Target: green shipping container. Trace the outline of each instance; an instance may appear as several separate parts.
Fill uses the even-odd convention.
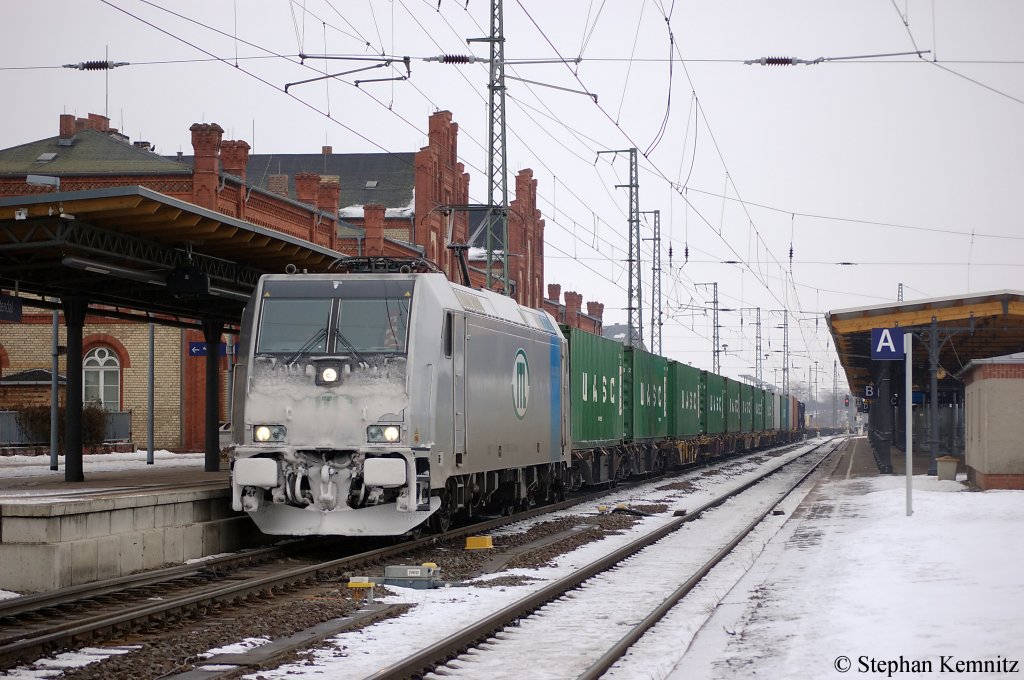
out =
[[[766,430],[765,423],[770,422],[770,419],[766,420],[766,403],[770,401],[770,397],[764,389],[755,388],[754,393],[754,419],[753,428],[755,432],[760,432]]]
[[[682,439],[703,434],[703,413],[704,387],[700,369],[669,360],[669,436]]]
[[[753,402],[755,390],[750,384],[740,384],[741,414],[741,431],[746,433],[753,432],[753,415],[754,407]]]
[[[781,416],[780,423],[780,430],[787,431],[791,429],[790,410],[790,400],[789,395],[783,393],[780,403]]]
[[[725,404],[726,378],[703,370],[702,376],[705,398],[704,408],[705,418],[705,434],[720,434],[725,432]]]
[[[623,396],[624,348],[622,344],[578,329],[563,327],[563,333],[568,337],[570,357],[569,366],[570,378],[571,434],[574,449],[585,449],[621,443],[624,435]]]
[[[726,433],[738,433],[741,429],[741,408],[740,385],[737,381],[731,379],[725,378],[726,386]]]
[[[625,347],[624,352],[625,378],[623,382],[623,399],[626,416],[626,439],[632,441],[668,437],[669,421],[668,394],[668,360],[637,348]]]

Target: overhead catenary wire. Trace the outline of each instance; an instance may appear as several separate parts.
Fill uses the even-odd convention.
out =
[[[729,201],[737,200],[738,199],[734,199],[731,195],[727,197],[728,202]],[[572,224],[573,220],[566,220],[565,224],[567,225]],[[461,9],[461,3],[459,3],[459,9]],[[731,193],[729,192],[722,192],[725,194]],[[540,196],[539,198],[538,196],[539,200],[543,200]],[[750,259],[749,254],[748,252],[748,256],[747,259]],[[795,284],[800,285],[795,282],[793,283]],[[386,106],[386,101],[384,103]],[[555,136],[559,136],[561,135],[557,135]],[[569,206],[565,206],[563,207],[567,207]]]

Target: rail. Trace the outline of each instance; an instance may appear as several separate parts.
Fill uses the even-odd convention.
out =
[[[497,632],[561,597],[593,577],[615,567],[623,561],[698,518],[705,512],[744,492],[792,463],[792,461],[766,472],[754,479],[711,500],[694,510],[608,554],[564,577],[445,638],[387,666],[364,680],[393,680],[421,677],[492,636]],[[635,640],[627,636],[581,677],[596,678],[613,663]],[[745,533],[732,541],[675,592],[676,601],[691,588],[741,540]],[[640,625],[649,627],[672,606],[665,603],[659,610]],[[745,530],[747,534],[777,503],[772,503],[762,516]],[[831,456],[835,449],[831,448],[816,464],[815,468]],[[792,487],[798,486],[811,472],[807,472]],[[807,455],[820,448],[823,444],[807,452]]]

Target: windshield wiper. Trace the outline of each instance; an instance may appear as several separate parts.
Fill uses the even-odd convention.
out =
[[[336,334],[337,341],[350,351],[357,360],[362,363],[369,363],[349,340],[337,329]]]
[[[308,353],[316,344],[327,337],[328,332],[326,327],[320,329],[311,337],[292,355],[284,362],[288,366],[292,366],[302,357]]]

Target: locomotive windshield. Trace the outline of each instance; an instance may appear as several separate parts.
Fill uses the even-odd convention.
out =
[[[269,281],[265,284],[258,330],[257,354],[311,355],[354,354],[406,354],[413,283],[408,281],[343,280],[295,281]]]

